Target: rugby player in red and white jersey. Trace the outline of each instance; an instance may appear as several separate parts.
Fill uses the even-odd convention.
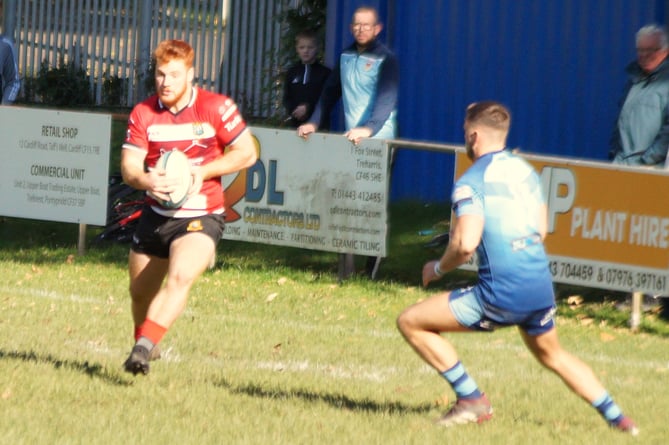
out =
[[[216,246],[223,233],[225,205],[220,176],[246,169],[257,161],[257,153],[252,136],[234,102],[228,97],[203,90],[194,86],[194,50],[188,43],[178,40],[167,40],[160,43],[154,53],[156,94],[135,106],[130,115],[127,132],[121,155],[121,169],[124,181],[134,188],[147,191],[147,200],[133,240],[129,256],[130,295],[134,329],[135,344],[124,366],[126,371],[135,374],[149,372],[149,359],[157,355],[155,347],[185,308],[191,285],[206,269],[214,257]],[[182,151],[190,159],[193,181],[187,200],[179,209],[164,208],[151,195],[165,200],[175,189],[177,181],[166,176],[164,170],[154,167],[161,154],[174,150]]]

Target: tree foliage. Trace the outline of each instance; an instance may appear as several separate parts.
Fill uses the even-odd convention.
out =
[[[61,54],[59,58],[59,64],[55,67],[50,67],[46,59],[42,63],[35,84],[35,91],[41,102],[53,106],[66,107],[89,106],[93,104],[90,81],[86,70],[81,66],[75,66],[74,62],[66,62],[65,57]]]
[[[295,51],[295,38],[298,33],[305,30],[312,30],[317,33],[321,42],[324,42],[326,19],[326,14],[327,0],[301,0],[297,7],[287,10],[277,16],[277,18],[284,26],[281,38],[279,53],[282,67],[285,69],[291,64],[299,60]],[[322,46],[320,56],[322,57]]]

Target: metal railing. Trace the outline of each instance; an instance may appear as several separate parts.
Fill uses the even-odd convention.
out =
[[[258,116],[270,113],[265,98],[272,90],[271,78],[265,74],[273,71],[272,54],[279,45],[281,27],[274,17],[286,8],[293,6],[295,0],[73,0],[0,0],[0,9],[3,15],[2,32],[16,41],[19,70],[24,81],[20,97],[26,98],[26,80],[37,78],[41,68],[49,69],[64,64],[83,69],[88,77],[94,104],[105,104],[104,83],[118,82],[123,85],[117,105],[130,106],[144,98],[151,85],[150,61],[152,49],[163,39],[176,38],[188,41],[195,49],[196,83],[204,89],[231,93],[232,97],[251,108],[248,113]]]

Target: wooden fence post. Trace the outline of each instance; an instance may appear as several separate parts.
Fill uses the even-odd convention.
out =
[[[630,322],[631,330],[634,332],[638,332],[641,320],[643,293],[636,291],[632,293],[632,310]]]

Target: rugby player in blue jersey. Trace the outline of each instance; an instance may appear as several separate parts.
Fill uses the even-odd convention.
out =
[[[547,226],[547,211],[538,175],[528,163],[505,148],[511,119],[509,111],[501,104],[494,102],[479,102],[469,106],[465,113],[464,131],[466,151],[473,164],[456,182],[452,195],[452,210],[455,216],[448,245],[441,259],[426,263],[421,273],[424,287],[466,262],[476,253],[478,260],[478,282],[474,286],[443,292],[409,307],[397,318],[398,327],[405,339],[419,355],[448,381],[456,395],[456,403],[438,421],[438,425],[449,426],[471,422],[480,423],[492,418],[492,407],[486,396],[466,371],[451,343],[440,335],[444,332],[491,331],[501,327],[517,325],[527,347],[541,364],[558,375],[570,389],[597,409],[610,426],[633,435],[638,434],[638,429],[632,420],[623,414],[588,365],[562,348],[559,342],[554,321],[555,307],[554,291],[543,242]]]

